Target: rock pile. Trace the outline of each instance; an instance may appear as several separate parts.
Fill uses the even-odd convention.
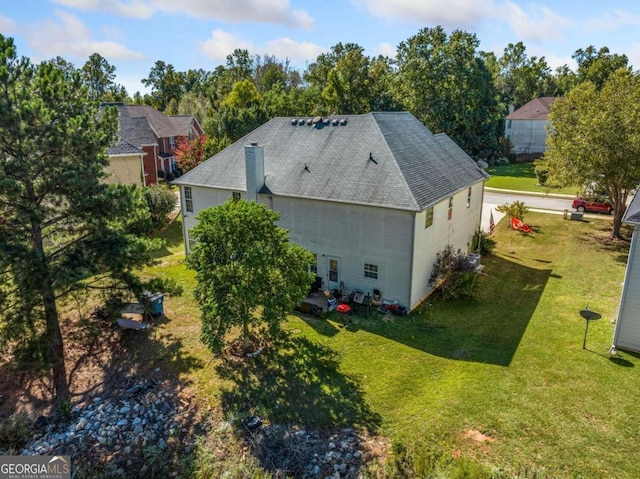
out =
[[[71,412],[71,421],[62,429],[53,424],[44,424],[44,432],[34,435],[34,440],[22,451],[22,455],[71,455],[75,463],[80,463],[95,457],[109,457],[115,465],[133,466],[132,460],[145,457],[145,448],[156,448],[161,451],[182,449],[181,453],[189,453],[193,447],[193,437],[190,429],[193,424],[192,417],[193,411],[187,399],[165,390],[155,380],[141,380],[124,390],[119,395],[106,399],[95,397],[89,402],[75,406]]]

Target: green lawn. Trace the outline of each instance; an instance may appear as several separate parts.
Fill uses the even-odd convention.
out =
[[[354,424],[419,450],[436,448],[448,457],[460,455],[520,477],[640,478],[638,454],[640,403],[639,356],[623,352],[613,360],[608,355],[625,266],[628,245],[608,241],[610,221],[572,222],[555,215],[529,213],[526,220],[534,232],[527,236],[507,229],[502,221],[493,233],[497,243],[495,255],[484,257],[479,296],[474,301],[426,306],[423,312],[385,322],[381,317],[359,318],[345,328],[334,318],[314,319],[291,316],[286,324],[288,339],[250,363],[240,364],[213,359],[199,341],[198,312],[190,293],[164,300],[168,321],[158,327],[147,345],[139,344],[139,357],[150,367],[160,366],[173,373],[203,402],[231,417],[248,409],[271,421],[327,428]],[[178,240],[159,255],[159,264],[149,271],[183,280],[188,290],[193,288],[193,275],[184,269],[184,253]],[[582,349],[585,322],[578,313],[587,305],[603,317],[590,325],[586,349]],[[486,436],[485,441],[474,440],[481,433]]]
[[[579,193],[580,187],[570,187],[562,188],[546,186],[539,186],[535,171],[535,167],[534,163],[528,162],[526,163],[514,163],[509,165],[489,167],[486,171],[492,176],[484,183],[488,187],[522,191],[526,191],[542,193],[557,193],[562,194],[575,195]]]

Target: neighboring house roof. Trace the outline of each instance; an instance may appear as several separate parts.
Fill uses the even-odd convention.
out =
[[[118,128],[117,132],[118,140],[116,144],[106,150],[108,155],[141,154],[145,154],[141,148],[143,144],[136,138],[131,135],[143,135],[143,129],[139,126],[135,120],[130,117],[124,103],[103,103],[100,107],[111,106],[115,106],[118,110]]]
[[[624,223],[640,224],[640,193],[636,192],[624,214],[622,220]]]
[[[274,118],[175,181],[176,184],[199,186],[246,191],[244,147],[254,142],[264,147],[265,191],[277,195],[371,205],[415,211],[420,211],[488,176],[466,153],[444,134],[433,135],[418,119],[408,112],[379,112],[362,115],[333,116],[312,126],[310,118]]]
[[[132,118],[132,129],[128,133],[128,139],[133,143],[137,145],[157,145],[157,142],[152,130],[146,118],[142,117]]]
[[[551,106],[558,97],[540,97],[530,101],[506,117],[507,120],[546,120],[551,110]]]
[[[148,121],[151,127],[158,137],[160,138],[176,136],[174,126],[168,116],[153,108],[147,105],[128,105],[127,107],[130,115],[133,117],[145,117]]]
[[[192,130],[192,126],[194,122],[195,118],[192,116],[183,115],[179,116],[170,116],[169,118],[174,128],[175,132],[173,136],[188,136]]]

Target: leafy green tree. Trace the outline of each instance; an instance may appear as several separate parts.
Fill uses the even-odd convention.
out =
[[[397,55],[399,92],[409,110],[435,133],[444,132],[450,136],[469,154],[487,157],[499,150],[498,139],[502,134],[502,112],[496,99],[497,95],[491,74],[477,50],[479,43],[475,35],[459,30],[448,36],[442,27],[420,29],[418,34],[401,43]]]
[[[151,88],[151,93],[148,98],[150,105],[159,110],[164,112],[172,99],[178,104],[184,92],[183,83],[184,85],[184,74],[175,70],[174,66],[158,60],[151,69],[148,77],[141,80],[144,85]]]
[[[220,352],[224,345],[227,334],[234,326],[240,328],[245,353],[252,348],[252,332],[257,326],[273,338],[281,332],[280,325],[297,302],[306,296],[313,278],[307,271],[312,259],[311,253],[296,245],[288,243],[287,231],[275,226],[280,214],[254,202],[228,200],[223,205],[201,211],[197,217],[198,223],[192,231],[198,242],[187,259],[189,267],[196,271],[197,284],[195,294],[202,313],[202,328],[201,339],[212,352]]]
[[[551,71],[546,62],[545,58],[529,57],[526,53],[526,48],[522,42],[514,44],[510,42],[497,62],[499,69],[498,75],[495,80],[497,88],[501,96],[502,103],[507,106],[513,105],[518,108],[533,99],[546,95],[551,75]]]
[[[116,67],[111,65],[104,57],[97,53],[93,53],[82,67],[82,75],[87,86],[89,96],[92,100],[97,102],[110,101],[125,101],[128,95],[125,88],[121,85],[115,83],[115,75]]]
[[[259,104],[260,100],[260,95],[254,83],[248,79],[242,80],[235,83],[230,93],[221,104],[221,106],[236,108],[241,109]]]
[[[523,222],[524,222],[524,214],[528,213],[529,209],[524,202],[520,201],[513,201],[515,202],[503,204],[496,207],[496,211],[504,213],[511,218],[515,218]],[[510,222],[506,225],[510,226]]]
[[[610,76],[599,90],[596,83],[588,81],[577,86],[565,97],[554,101],[549,119],[551,125],[547,142],[547,149],[541,164],[548,170],[549,180],[554,184],[565,186],[578,184],[595,186],[609,195],[614,207],[612,238],[620,238],[621,222],[629,192],[635,187],[640,176],[640,84],[640,78],[623,67]]]
[[[147,242],[133,233],[134,227],[148,215],[141,196],[134,194],[134,189],[120,185],[106,185],[104,168],[109,164],[105,149],[115,141],[117,110],[107,107],[100,117],[97,104],[87,100],[87,92],[79,72],[70,75],[49,62],[34,66],[26,57],[18,58],[13,40],[0,35],[0,220],[0,345],[11,348],[17,357],[25,358],[51,372],[57,406],[68,404],[69,386],[64,360],[64,344],[60,326],[60,305],[72,295],[86,293],[93,288],[124,287],[135,282],[131,271],[149,259]]]
[[[628,62],[627,56],[623,54],[611,54],[609,48],[605,46],[598,50],[592,45],[584,49],[577,49],[571,57],[578,63],[577,76],[578,82],[590,81],[594,83],[597,88],[601,88],[609,77],[615,72],[621,68],[631,71]]]

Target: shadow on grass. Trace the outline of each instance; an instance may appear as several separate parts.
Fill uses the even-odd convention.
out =
[[[279,424],[295,424],[319,429],[352,426],[374,432],[381,423],[380,415],[372,411],[365,401],[359,380],[355,377],[346,375],[339,370],[340,359],[337,353],[331,349],[302,337],[291,337],[286,341],[282,341],[270,347],[260,356],[242,361],[227,359],[216,368],[219,375],[232,383],[231,387],[222,393],[222,403],[227,415],[239,417],[257,415]]]
[[[168,225],[162,230],[153,235],[154,238],[160,238],[164,240],[164,245],[160,248],[152,252],[152,257],[155,259],[159,259],[173,254],[168,248],[174,248],[183,244],[182,217],[178,216]]]
[[[550,269],[534,269],[492,255],[483,258],[484,274],[481,278],[476,300],[445,302],[434,301],[430,307],[428,302],[421,311],[406,317],[388,316],[368,319],[355,318],[354,323],[346,326],[347,331],[364,330],[437,356],[458,360],[508,366],[511,362],[552,273]]]

